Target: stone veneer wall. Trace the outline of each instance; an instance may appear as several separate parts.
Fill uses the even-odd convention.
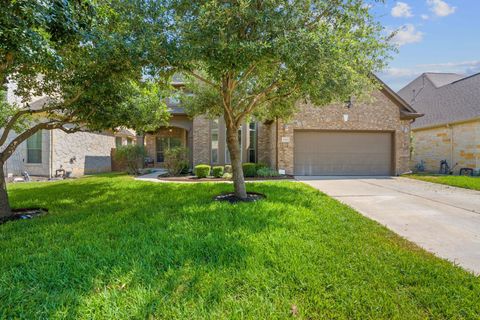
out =
[[[112,134],[80,132],[68,134],[60,130],[53,130],[53,136],[52,171],[53,176],[56,170],[62,166],[67,171],[71,171],[74,176],[80,176],[86,174],[98,173],[111,171],[111,149],[115,147],[115,138]]]
[[[27,163],[27,142],[25,141],[20,144],[12,155],[7,161],[3,169],[5,174],[12,174],[16,176],[20,176],[26,170],[30,175],[35,176],[50,176],[50,131],[44,129],[41,134],[42,134],[42,163]],[[16,134],[10,132],[6,142],[12,141],[16,136]]]
[[[411,120],[400,120],[400,112],[399,107],[392,102],[382,91],[378,90],[372,93],[372,101],[366,102],[355,102],[352,108],[348,109],[342,104],[337,104],[321,107],[315,107],[310,104],[299,104],[299,112],[294,116],[292,120],[286,123],[281,121],[279,123],[279,143],[278,158],[279,169],[285,169],[287,174],[293,174],[294,162],[294,131],[298,129],[339,130],[390,131],[394,133],[395,143],[395,173],[400,174],[409,171],[410,145],[410,124]],[[344,122],[343,115],[349,114],[349,120]],[[282,142],[283,137],[288,142]]]
[[[480,120],[467,122],[422,129],[415,129],[413,132],[414,149],[413,154],[412,165],[414,166],[423,160],[425,163],[425,168],[427,172],[438,172],[440,167],[440,161],[446,159],[451,167],[458,163],[453,172],[458,173],[461,168],[472,168],[480,171]]]

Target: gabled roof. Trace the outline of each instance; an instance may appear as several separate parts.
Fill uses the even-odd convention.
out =
[[[381,91],[390,99],[400,108],[401,119],[415,119],[423,116],[423,114],[418,112],[407,102],[378,77],[376,75],[372,74],[376,81],[380,83],[381,87]]]
[[[425,115],[411,126],[414,128],[419,128],[445,124],[456,122],[466,121],[480,117],[480,73],[467,77],[456,74],[442,74],[425,73],[400,90],[399,95],[409,102],[414,108]]]

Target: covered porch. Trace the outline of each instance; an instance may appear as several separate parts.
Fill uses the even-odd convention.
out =
[[[177,147],[184,147],[188,150],[189,164],[191,169],[193,161],[192,153],[193,147],[192,120],[185,116],[176,115],[172,117],[168,126],[159,128],[157,131],[147,133],[144,138],[145,140],[145,146],[148,159],[153,163],[153,167],[162,168],[164,163],[164,153],[166,149]]]

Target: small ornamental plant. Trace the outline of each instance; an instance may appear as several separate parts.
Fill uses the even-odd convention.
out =
[[[222,166],[214,166],[212,169],[212,175],[216,178],[221,178],[224,174],[224,167]]]
[[[205,178],[209,176],[210,174],[211,169],[210,165],[205,164],[201,164],[194,167],[194,173],[197,178]]]

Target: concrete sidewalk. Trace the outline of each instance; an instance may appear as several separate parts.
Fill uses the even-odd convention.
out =
[[[447,259],[475,273],[480,275],[480,192],[405,178],[395,177],[297,177],[297,179],[314,187],[334,198],[350,206],[366,216],[384,225],[398,234],[440,257]]]

